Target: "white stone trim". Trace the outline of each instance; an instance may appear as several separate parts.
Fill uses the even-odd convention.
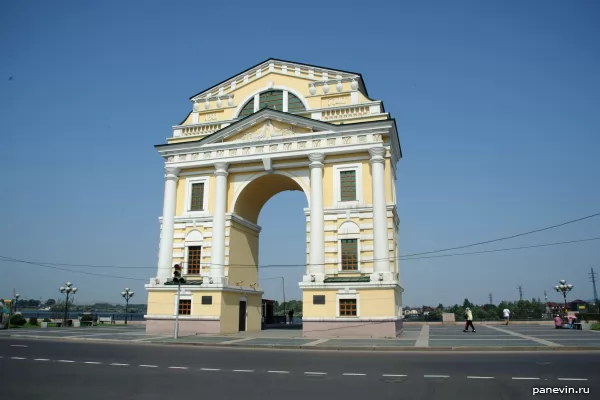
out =
[[[180,315],[179,320],[207,321],[220,321],[220,316],[196,316]],[[175,319],[174,315],[165,315],[149,314],[143,316],[147,320],[173,320]]]
[[[338,292],[336,295],[336,317],[339,319],[353,319],[360,318],[360,295],[357,293],[342,293]],[[356,306],[357,316],[340,316],[340,299],[356,299]]]
[[[353,164],[342,164],[334,165],[333,182],[333,203],[335,207],[349,207],[364,206],[363,197],[362,172],[362,163],[355,163]],[[341,201],[341,186],[340,184],[341,172],[345,171],[355,171],[356,177],[355,176],[356,184],[356,201]]]
[[[400,316],[381,316],[379,317],[335,317],[337,318],[329,317],[303,317],[302,320],[308,322],[338,322],[342,321],[347,320],[354,322],[377,322],[396,321],[404,318]]]
[[[210,189],[209,184],[210,180],[208,176],[190,176],[186,178],[185,196],[184,215],[187,216],[209,216],[208,208],[209,194]],[[192,184],[196,183],[204,183],[203,204],[203,211],[190,211],[191,206]]]

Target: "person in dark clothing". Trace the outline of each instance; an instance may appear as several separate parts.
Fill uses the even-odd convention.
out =
[[[294,312],[295,311],[291,310],[288,312],[289,320],[289,324],[293,324],[293,318]]]

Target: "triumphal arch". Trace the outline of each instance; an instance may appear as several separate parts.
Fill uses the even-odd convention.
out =
[[[273,195],[286,190],[302,191],[306,196],[306,271],[300,284],[303,295],[303,335],[310,337],[347,336],[395,337],[402,329],[402,288],[399,277],[398,244],[399,219],[396,206],[396,166],[402,155],[395,120],[386,112],[382,102],[369,97],[363,78],[357,73],[273,59],[269,59],[191,97],[191,111],[180,124],[173,127],[172,137],[156,148],[165,161],[165,188],[157,274],[146,286],[148,293],[147,333],[172,333],[176,309],[177,286],[172,282],[174,264],[181,265],[186,284],[182,286],[179,304],[179,333],[230,333],[242,330],[257,331],[261,329],[262,309],[258,248],[261,227],[257,225],[260,209]]]

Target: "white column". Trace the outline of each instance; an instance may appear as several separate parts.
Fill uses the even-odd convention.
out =
[[[215,192],[215,198],[213,218],[211,257],[210,275],[215,284],[223,283],[225,259],[225,239],[226,221],[225,216],[226,212],[227,190],[227,178],[228,174],[227,170],[229,165],[226,163],[217,163],[215,166],[216,185]]]
[[[172,271],[172,266],[174,227],[174,220],[176,208],[176,190],[178,178],[179,168],[165,167],[165,183],[164,202],[162,224],[159,253],[157,278],[159,279],[159,283],[163,284],[170,278]]]
[[[310,182],[310,245],[309,270],[310,274],[315,275],[316,281],[322,281],[324,276],[324,252],[324,217],[323,194],[323,168],[324,154],[318,153],[309,154],[311,175]]]
[[[373,266],[373,270],[376,280],[379,280],[379,273],[385,273],[383,279],[390,280],[390,268],[387,220],[387,206],[385,188],[384,168],[386,149],[382,147],[369,148],[372,176],[373,219],[373,238],[374,244],[373,255],[374,261]]]

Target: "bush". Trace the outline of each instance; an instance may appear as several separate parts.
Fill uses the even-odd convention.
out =
[[[38,319],[35,317],[33,317],[29,319],[29,324],[33,326],[37,326],[38,324]]]
[[[592,330],[596,330],[600,331],[600,323],[595,323],[593,324],[592,324],[591,328]]]
[[[91,314],[84,314],[81,318],[80,322],[89,322],[93,321],[93,318]]]
[[[44,317],[43,322],[49,323],[52,321],[48,318],[45,318]]]
[[[10,320],[10,324],[16,326],[22,326],[26,324],[27,322],[27,321],[22,315],[18,314],[15,315],[14,314]]]

